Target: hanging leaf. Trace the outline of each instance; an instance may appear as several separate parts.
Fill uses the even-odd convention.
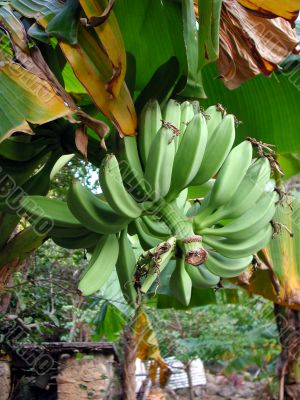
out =
[[[282,17],[290,21],[294,21],[297,18],[300,7],[300,0],[276,0],[278,1],[271,0],[263,0],[265,1],[257,0],[238,0],[240,4],[244,6],[258,14],[262,15],[266,17],[271,18],[278,16]]]
[[[9,35],[14,52],[14,58],[0,48],[0,89],[1,93],[0,102],[0,142],[8,137],[13,133],[17,131],[21,131],[27,133],[31,133],[31,128],[29,123],[36,124],[42,124],[64,116],[70,115],[72,111],[68,106],[64,97],[63,89],[59,90],[59,84],[49,69],[43,64],[43,60],[37,48],[29,49],[26,33],[24,27],[14,15],[9,7],[0,7],[0,27]]]
[[[183,0],[182,5],[183,31],[184,40],[185,44],[188,68],[186,83],[184,89],[180,93],[181,96],[192,98],[206,98],[202,82],[202,71],[203,63],[200,62],[199,55],[200,51],[198,45],[198,30],[193,0]],[[205,34],[200,23],[201,38],[202,40]]]
[[[114,94],[118,93],[118,97],[113,97],[111,89],[111,81],[115,76],[113,66],[109,57],[110,51],[105,51],[109,46],[117,40],[110,35],[116,35],[117,30],[116,19],[111,20],[114,14],[110,14],[110,16],[105,22],[105,35],[101,30],[101,26],[94,28],[99,30],[98,36],[104,39],[104,43],[100,43],[98,37],[87,28],[80,24],[77,33],[77,42],[73,45],[57,37],[60,47],[78,79],[85,88],[97,106],[105,116],[113,122],[121,135],[136,135],[137,118],[132,99],[124,81],[120,81],[114,90]],[[47,2],[44,7],[37,6],[35,1],[31,0],[13,0],[12,3],[14,8],[28,18],[34,18],[46,31],[49,24],[57,14],[62,12],[63,4],[58,0],[51,2]],[[117,49],[111,50],[113,54],[122,47],[121,59],[125,51],[119,40]],[[91,12],[90,8],[94,2],[89,6],[84,4],[87,13]],[[105,135],[104,131],[101,135],[101,138]],[[99,9],[96,7],[95,12]]]
[[[79,151],[84,157],[85,160],[87,160],[87,153],[88,141],[88,137],[86,133],[85,128],[83,124],[80,124],[76,130],[75,135],[75,142],[76,146]]]
[[[137,357],[143,361],[152,360],[150,367],[150,377],[153,383],[155,382],[158,370],[160,371],[160,382],[163,386],[167,381],[167,377],[169,373],[169,370],[167,365],[160,355],[159,345],[155,333],[153,329],[146,313],[143,309],[139,309],[135,317],[133,328],[134,333],[134,337],[137,345]]]
[[[119,94],[123,84],[126,72],[126,53],[122,35],[119,28],[118,22],[112,10],[114,3],[112,0],[80,0],[80,3],[84,11],[88,18],[88,25],[94,27],[96,34],[97,34],[110,61],[112,66],[112,75],[109,82],[107,84],[107,90],[112,96],[117,97]]]
[[[296,48],[298,42],[295,31],[284,18],[267,19],[252,13],[239,4],[237,0],[223,0],[220,30],[220,56],[217,63],[221,76],[226,86],[232,89],[237,87],[246,80],[255,76],[261,73],[268,76],[272,73],[280,62]]]
[[[199,26],[198,34],[199,48],[199,69],[202,69],[205,65],[214,61],[218,59],[219,53],[219,39],[220,19],[222,0],[199,0],[195,3],[198,4]]]

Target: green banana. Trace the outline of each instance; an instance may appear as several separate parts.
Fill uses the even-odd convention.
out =
[[[243,241],[230,239],[213,237],[209,236],[203,236],[203,243],[208,246],[215,250],[222,255],[226,257],[236,259],[246,257],[254,254],[258,251],[265,247],[272,237],[273,231],[271,224],[269,224],[255,235]]]
[[[115,235],[106,235],[101,237],[97,245],[94,250],[87,269],[82,276],[78,287],[81,292],[86,296],[90,295],[98,291],[107,281],[116,265],[117,259],[118,259],[119,247],[118,241]]]
[[[200,224],[201,228],[211,226],[222,219],[227,218],[235,218],[240,216],[255,204],[256,202],[263,193],[270,178],[271,170],[269,162],[266,158],[260,158],[250,165],[240,185],[229,202],[218,208],[214,213],[203,219]]]
[[[172,99],[170,99],[166,104],[162,112],[162,118],[165,123],[173,125],[178,131],[180,129],[181,119],[181,104],[176,101]]]
[[[207,122],[206,120],[208,132],[208,137],[210,137],[219,124],[222,122],[223,118],[223,114],[219,107],[216,105],[214,105],[209,107],[205,110],[205,114],[207,117]]]
[[[144,250],[148,250],[155,247],[160,243],[161,243],[161,240],[151,235],[147,231],[147,229],[143,223],[141,219],[136,219],[133,224],[134,224],[136,233],[137,233],[141,246]]]
[[[50,156],[42,168],[33,175],[20,187],[13,187],[11,193],[6,196],[0,203],[0,209],[8,213],[15,213],[16,210],[20,209],[20,202],[21,198],[25,195],[46,195],[49,190],[50,186],[50,175],[53,167],[60,156],[62,152],[58,151],[54,151]]]
[[[180,131],[181,133],[179,138],[179,142],[180,142],[185,131],[188,125],[193,118],[194,116],[194,111],[192,103],[188,102],[190,101],[186,101],[181,104],[180,127]]]
[[[145,184],[144,175],[138,151],[137,144],[137,140],[136,136],[128,136],[124,138],[125,154],[126,162],[120,162],[125,165],[123,165],[122,173],[123,181],[127,183],[128,190],[134,194],[134,198],[139,202],[143,202],[147,197],[145,190]]]
[[[266,186],[270,179],[271,172],[271,168],[268,159],[264,158],[260,158],[253,163],[249,168],[244,178],[233,197],[229,203],[225,205],[228,217],[234,218],[243,214],[247,210],[258,200],[265,190]]]
[[[206,262],[202,265],[198,267],[196,266],[192,266],[188,264],[185,264],[185,267],[188,274],[192,282],[192,286],[199,289],[206,288],[214,287],[219,283],[220,279],[220,277],[215,274],[210,272],[206,267]]]
[[[175,201],[178,208],[182,210],[183,208],[184,210],[187,202],[188,192],[188,188],[187,188],[183,190],[177,196]]]
[[[27,194],[32,195],[46,195],[50,188],[51,180],[50,176],[53,169],[57,161],[61,156],[62,154],[60,150],[57,150],[52,153],[43,167],[27,181],[23,184],[23,189]]]
[[[230,278],[235,277],[239,275],[251,264],[253,257],[252,255],[241,258],[235,259],[225,257],[217,253],[213,252],[209,252],[208,260],[206,260],[205,265],[210,272],[223,278]]]
[[[1,181],[5,176],[9,175],[12,180],[18,185],[23,185],[40,165],[47,157],[51,150],[47,147],[43,148],[39,153],[29,160],[25,161],[15,161],[3,158],[0,158],[0,164],[1,170],[0,177]]]
[[[165,197],[169,191],[171,183],[172,170],[175,154],[175,149],[174,136],[175,134],[172,129],[163,126],[159,130],[152,143],[150,150],[151,158],[150,156],[147,162],[145,172],[145,179],[151,188],[150,197],[151,195],[152,200],[157,201]]]
[[[67,197],[67,203],[71,212],[81,223],[84,227],[97,233],[104,234],[109,234],[116,233],[125,228],[130,221],[130,219],[119,215],[111,208],[109,204],[101,199],[84,187],[78,182],[74,182],[70,188]]]
[[[118,259],[116,265],[116,270],[118,277],[121,289],[124,296],[128,303],[135,304],[136,302],[137,293],[134,287],[134,276],[136,264],[136,259],[135,254],[130,241],[127,234],[127,229],[124,229],[121,233],[119,239],[119,252]]]
[[[190,184],[190,186],[196,186],[201,185],[213,177],[219,170],[230,151],[233,145],[235,138],[235,120],[233,115],[226,115],[222,121],[216,128],[211,135],[208,136],[208,140],[207,144],[200,168],[194,178]]]
[[[218,174],[215,183],[207,197],[209,196],[209,200],[206,205],[203,205],[199,213],[195,219],[196,230],[198,230],[201,225],[202,220],[209,215],[211,215],[216,209],[230,201],[244,177],[252,159],[252,144],[248,141],[244,141],[234,148],[227,157]]]
[[[158,219],[154,216],[149,215],[149,216],[145,215],[141,217],[141,219],[150,234],[151,235],[166,240],[171,234],[170,230],[164,222]]]
[[[171,124],[173,130],[173,134],[175,135],[174,139],[175,149],[177,150],[179,144],[181,133],[180,129],[181,123],[181,104],[176,101],[172,99],[170,99],[166,104],[162,112],[162,116],[164,124],[168,125]]]
[[[134,219],[140,216],[142,212],[141,208],[135,200],[126,190],[124,186],[118,162],[116,158],[113,154],[108,154],[105,158],[102,163],[100,172],[99,177],[100,185],[102,189],[106,199],[111,207],[115,210],[116,213],[125,217]]]
[[[6,159],[19,162],[28,161],[35,157],[49,145],[54,145],[57,140],[52,138],[40,138],[26,142],[18,140],[18,138],[10,138],[0,143],[0,156],[5,157]]]
[[[169,286],[172,293],[175,298],[181,303],[186,306],[190,303],[192,290],[192,281],[190,277],[185,268],[185,262],[184,258],[176,258],[176,265],[169,282]]]
[[[251,208],[241,216],[237,218],[220,228],[206,228],[198,232],[202,235],[220,236],[232,239],[243,240],[253,236],[271,221],[274,216],[276,209],[276,202],[278,199],[278,194],[275,192],[265,194],[252,208]]]
[[[34,223],[39,220],[49,221],[50,225],[56,226],[64,228],[81,228],[82,226],[79,221],[70,211],[66,202],[60,200],[47,198],[43,196],[25,196],[21,201],[21,205],[28,215],[33,218]]]
[[[203,115],[200,113],[195,116],[188,125],[183,135],[174,159],[172,174],[171,184],[169,192],[166,198],[169,201],[174,200],[182,190],[189,186],[199,169],[204,155],[207,142],[207,130],[206,121]]]
[[[98,242],[100,238],[100,235],[93,232],[84,232],[81,236],[73,237],[64,237],[52,236],[52,232],[51,231],[51,236],[54,243],[61,247],[69,249],[80,249],[89,248],[95,246]]]
[[[237,189],[243,178],[251,162],[252,158],[252,144],[248,141],[244,141],[233,149],[228,156],[221,168],[218,174],[217,178],[213,187],[211,191],[210,202],[216,208],[226,203],[230,200]]]
[[[207,194],[212,188],[215,182],[215,179],[211,179],[201,185],[197,186],[189,186],[188,191],[188,195],[189,199],[204,198]]]
[[[91,231],[87,229],[82,225],[80,227],[76,228],[69,228],[57,226],[54,226],[51,231],[50,234],[51,237],[60,239],[61,238],[77,238],[87,234],[91,232]]]
[[[139,121],[139,127],[138,142],[139,152],[144,169],[145,168],[147,161],[151,145],[154,138],[156,134],[160,128],[162,124],[162,119],[161,110],[159,104],[156,100],[149,100],[142,110],[141,115]]]

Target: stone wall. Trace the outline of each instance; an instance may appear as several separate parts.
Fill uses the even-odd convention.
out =
[[[74,355],[63,354],[60,359],[60,363],[59,372],[57,377],[58,395],[58,400],[83,400],[87,399],[100,400],[121,398],[118,396],[119,388],[119,382],[114,365],[114,355],[108,355],[98,354],[90,355],[83,355],[79,358]]]
[[[0,361],[0,400],[8,400],[9,398],[11,387],[11,376],[10,363],[5,361]]]

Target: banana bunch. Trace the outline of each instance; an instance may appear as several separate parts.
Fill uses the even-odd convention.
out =
[[[115,267],[124,296],[131,303],[137,301],[138,293],[146,293],[159,277],[161,270],[171,263],[175,264],[169,283],[170,289],[176,298],[185,305],[189,304],[193,287],[198,289],[217,286],[220,279],[237,276],[251,264],[253,255],[267,244],[273,233],[271,223],[279,197],[270,184],[271,167],[267,158],[254,158],[252,144],[247,140],[233,147],[235,139],[235,116],[226,114],[220,106],[212,106],[204,111],[195,112],[193,105],[187,101],[181,104],[171,99],[162,110],[156,100],[151,100],[145,106],[140,116],[138,137],[124,137],[124,152],[119,159],[113,154],[107,154],[100,167],[99,180],[102,193],[98,196],[85,188],[78,182],[74,182],[69,190],[66,202],[33,196],[23,200],[23,206],[28,215],[34,220],[43,218],[50,222],[49,234],[57,244],[70,248],[87,248],[92,254],[88,268],[80,281],[79,288],[85,294],[91,294],[100,289]],[[206,193],[200,201],[187,198],[189,192]],[[137,239],[143,252],[137,257],[132,244]],[[38,207],[33,209],[29,201],[34,202]]]

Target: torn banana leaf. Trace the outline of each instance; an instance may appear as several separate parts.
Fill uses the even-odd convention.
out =
[[[287,21],[282,18],[269,19],[254,14],[239,4],[237,0],[223,0],[220,29],[220,56],[217,63],[220,74],[225,84],[228,88],[233,89],[239,86],[245,81],[261,73],[268,76],[276,69],[277,65],[293,52],[296,47],[298,42],[295,31]]]
[[[77,32],[76,43],[63,40],[57,35],[58,42],[66,58],[70,64],[76,76],[87,91],[100,111],[114,123],[121,135],[136,135],[137,119],[132,99],[123,78],[125,74],[126,64],[124,60],[125,51],[121,35],[119,31],[116,19],[111,11],[103,24],[94,28],[87,28],[80,23]],[[59,0],[38,2],[33,0],[13,0],[11,5],[25,17],[32,18],[47,31],[53,20],[57,15],[61,15],[64,5]],[[108,3],[106,0],[101,0],[97,2],[81,2],[88,17],[96,16],[103,11]],[[119,65],[114,65],[121,60],[122,68],[118,69]]]
[[[6,38],[10,38],[10,42],[7,42],[11,47],[13,54],[0,47],[0,90],[1,94],[0,101],[0,142],[18,130],[27,133],[32,133],[29,123],[34,124],[41,124],[69,115],[73,112],[66,102],[64,95],[63,90],[59,91],[56,79],[48,68],[43,64],[43,60],[39,51],[37,48],[29,48],[26,32],[22,24],[14,15],[8,7],[0,7],[0,26],[6,34]]]

